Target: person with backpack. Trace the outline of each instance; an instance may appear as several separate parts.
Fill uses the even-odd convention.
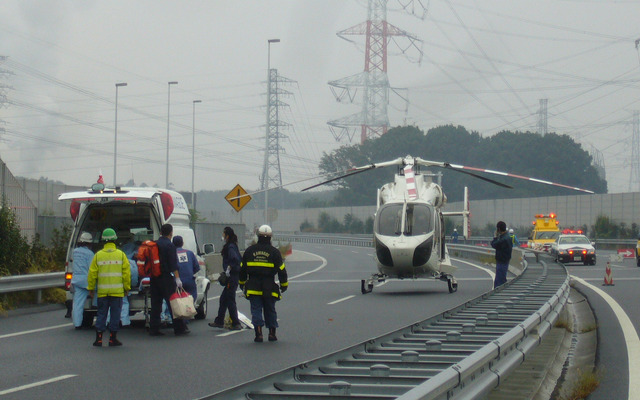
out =
[[[124,252],[116,248],[115,242],[118,237],[112,228],[105,228],[100,239],[105,242],[103,249],[97,252],[93,258],[89,270],[87,288],[92,298],[94,295],[93,291],[96,290],[98,299],[97,298],[96,338],[93,345],[98,347],[102,346],[103,333],[106,329],[107,314],[110,314],[108,327],[110,332],[109,346],[119,346],[123,344],[117,339],[117,333],[119,329],[121,311],[124,297],[131,290],[130,263]]]
[[[164,224],[161,228],[161,236],[156,242],[158,252],[160,271],[160,276],[151,275],[150,282],[151,307],[150,318],[150,327],[149,334],[152,336],[161,336],[165,335],[160,331],[160,314],[162,310],[162,303],[165,299],[169,304],[171,295],[176,292],[178,288],[182,289],[183,285],[178,267],[176,247],[172,243],[171,239],[173,235],[173,226],[170,224]],[[190,333],[190,330],[186,326],[185,321],[181,319],[173,319],[172,323],[175,335],[178,336]]]
[[[239,282],[239,276],[242,258],[238,249],[238,239],[232,228],[227,226],[223,230],[223,240],[225,243],[222,249],[221,253],[223,260],[223,264],[224,271],[221,273],[227,275],[227,280],[221,295],[219,308],[217,317],[207,325],[217,328],[224,328],[224,320],[227,309],[229,310],[229,315],[232,321],[231,330],[241,330],[242,328],[238,318],[238,312],[235,295]]]

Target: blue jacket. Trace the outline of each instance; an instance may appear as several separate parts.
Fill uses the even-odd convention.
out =
[[[223,268],[226,272],[227,267],[230,266],[230,279],[233,284],[238,284],[241,263],[242,259],[237,246],[235,243],[229,243],[224,246],[222,251],[223,263]]]
[[[88,275],[89,267],[94,256],[94,253],[88,248],[84,246],[79,246],[74,249],[72,254],[73,264],[73,274],[71,282],[74,286],[86,289],[88,284]]]
[[[497,262],[502,263],[508,263],[511,257],[513,244],[511,238],[507,232],[506,232],[492,239],[491,245],[496,251],[495,257]]]
[[[159,257],[161,268],[162,274],[170,274],[177,270],[178,270],[176,248],[170,239],[166,237],[162,236],[156,241],[159,253]]]
[[[180,278],[183,283],[184,287],[195,287],[195,281],[194,274],[201,270],[195,255],[192,251],[178,247],[177,252],[178,266]]]

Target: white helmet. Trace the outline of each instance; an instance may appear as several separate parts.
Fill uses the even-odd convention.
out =
[[[260,226],[257,233],[259,237],[260,236],[271,237],[272,235],[272,230],[270,226],[265,224],[265,225]]]
[[[91,243],[93,238],[92,239],[92,235],[88,232],[83,232],[80,237],[79,240],[79,242],[84,243]]]
[[[455,228],[452,230],[455,232],[457,232],[457,229]]]
[[[514,232],[514,230],[513,229],[509,229],[509,234],[513,234]]]

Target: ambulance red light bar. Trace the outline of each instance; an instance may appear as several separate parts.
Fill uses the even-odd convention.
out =
[[[162,204],[165,221],[170,217],[174,210],[174,203],[171,194],[170,194],[166,192],[161,192],[160,198]]]

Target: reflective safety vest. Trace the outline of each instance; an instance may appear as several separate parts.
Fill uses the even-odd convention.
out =
[[[124,297],[124,292],[131,290],[131,278],[130,263],[124,252],[116,248],[115,244],[111,242],[107,242],[102,250],[98,251],[95,255],[89,268],[88,283],[87,290],[92,291],[97,287],[97,293],[98,297],[104,297],[108,296],[117,297]]]
[[[280,287],[288,287],[288,279],[285,265],[279,250],[267,243],[259,243],[249,247],[245,250],[239,276],[239,285],[245,285],[245,293],[247,297],[254,296],[269,296],[279,299],[281,298]],[[277,274],[280,285],[276,284],[274,279]]]

